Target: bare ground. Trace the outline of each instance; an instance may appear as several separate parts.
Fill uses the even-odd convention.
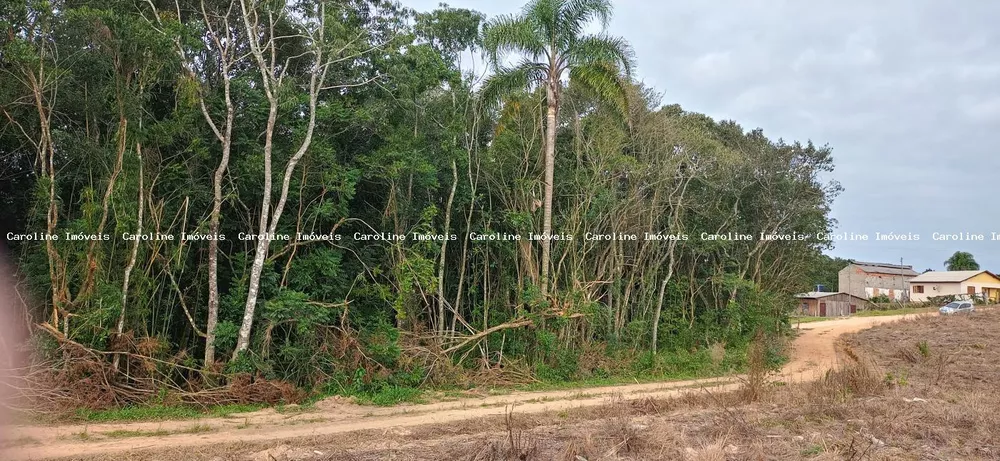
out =
[[[996,384],[1000,375],[1000,311],[983,311],[967,317],[905,319],[897,317],[864,317],[803,324],[789,364],[759,394],[757,401],[748,398],[743,377],[514,394],[389,408],[363,407],[332,398],[309,410],[287,415],[268,410],[223,418],[145,423],[15,427],[4,432],[9,448],[0,454],[3,459],[202,459],[221,460],[458,459],[481,460],[520,459],[700,459],[1000,459],[1000,417],[985,408],[1000,409]],[[843,335],[888,322],[892,324],[837,340]],[[841,361],[843,371],[828,374]]]

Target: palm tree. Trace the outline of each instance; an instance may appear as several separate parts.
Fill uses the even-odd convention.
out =
[[[960,251],[956,251],[949,259],[944,262],[946,269],[950,271],[969,270],[979,270],[980,266],[975,260],[971,253]]]
[[[545,143],[545,172],[543,218],[543,236],[551,236],[551,231],[555,151],[556,124],[564,76],[576,84],[591,91],[602,100],[612,104],[623,116],[627,116],[627,87],[630,81],[633,64],[633,52],[624,40],[604,33],[612,12],[611,0],[531,0],[518,15],[499,16],[486,24],[483,31],[483,47],[495,72],[484,84],[482,98],[489,103],[498,103],[505,96],[518,91],[544,87],[546,108]],[[547,296],[551,242],[546,237],[542,242],[541,293]],[[601,21],[602,33],[586,35],[582,30],[593,20]],[[520,55],[521,60],[512,66],[504,62],[508,54]]]

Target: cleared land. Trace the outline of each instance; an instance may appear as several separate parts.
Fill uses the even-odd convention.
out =
[[[1000,373],[1000,311],[986,310],[965,317],[862,317],[804,324],[794,344],[793,358],[780,375],[760,381],[759,376],[582,389],[566,391],[524,393],[390,408],[363,407],[337,400],[324,401],[308,411],[282,414],[273,410],[193,421],[14,428],[8,435],[6,459],[59,457],[70,455],[68,459],[259,459],[263,460],[418,459],[589,459],[997,459],[1000,455],[1000,399],[995,391]],[[892,324],[844,336],[876,324]],[[839,361],[840,371],[828,373]]]

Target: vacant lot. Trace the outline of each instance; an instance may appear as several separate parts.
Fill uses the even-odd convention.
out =
[[[607,398],[608,405],[565,409],[550,413],[521,414],[516,406],[510,415],[404,428],[370,430],[272,442],[235,443],[168,449],[168,438],[156,442],[156,450],[93,457],[88,459],[139,459],[382,460],[464,459],[469,460],[607,460],[685,459],[696,460],[757,459],[1000,459],[1000,312],[994,310],[956,317],[928,317],[893,322],[841,338],[839,342],[841,368],[816,382],[785,382],[777,377],[745,381],[739,388],[696,389],[676,399],[639,398],[630,400]],[[134,449],[153,446],[137,436]],[[211,432],[197,435],[212,439]]]

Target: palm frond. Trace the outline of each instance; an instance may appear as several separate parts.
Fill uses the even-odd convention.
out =
[[[479,96],[480,102],[486,110],[493,110],[499,107],[504,99],[517,92],[529,89],[538,82],[546,80],[546,67],[540,63],[525,60],[513,67],[501,67],[485,81]]]
[[[583,65],[579,65],[570,69],[570,80],[572,84],[579,85],[605,103],[611,104],[626,122],[629,118],[628,86],[630,82],[622,75],[617,67],[607,62],[596,62]]]
[[[596,20],[600,22],[602,30],[608,27],[613,11],[613,8],[610,0],[568,0],[565,4],[562,11],[560,28],[568,37],[577,37],[581,34],[584,27],[591,21]]]
[[[542,41],[549,45],[557,43],[560,30],[560,21],[564,6],[565,0],[532,0],[523,7],[522,16],[534,23]]]
[[[488,56],[488,61],[498,68],[503,65],[502,61],[507,53],[521,53],[536,59],[545,54],[545,46],[535,26],[530,19],[524,16],[503,15],[495,18],[483,26],[483,47]]]
[[[577,66],[585,66],[595,63],[608,63],[620,68],[626,77],[630,79],[635,63],[635,55],[632,49],[624,39],[601,33],[601,34],[585,36],[573,42],[571,47],[566,52],[566,65],[571,68]]]

